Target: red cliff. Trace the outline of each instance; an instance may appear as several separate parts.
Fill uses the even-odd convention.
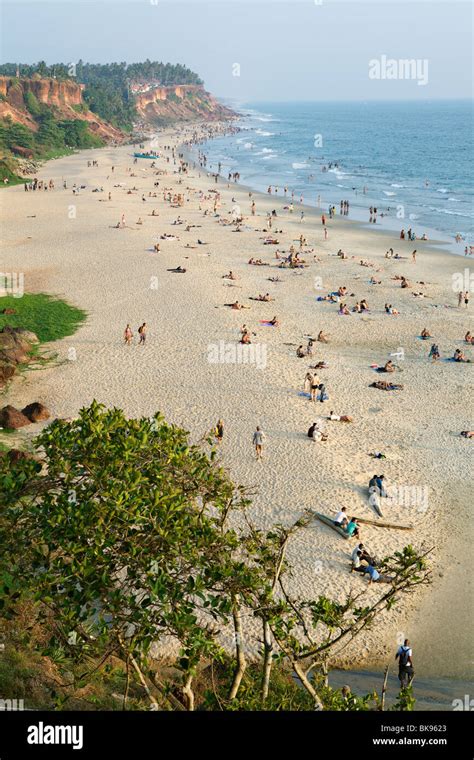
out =
[[[235,117],[234,112],[220,103],[200,85],[176,85],[165,87],[155,87],[135,95],[135,104],[139,116],[146,121],[154,123],[169,123],[175,121],[210,120],[223,120]]]
[[[39,104],[47,105],[58,118],[71,120],[75,119],[87,121],[89,125],[89,129],[105,141],[121,141],[124,137],[123,133],[106,122],[87,108],[83,101],[82,95],[84,86],[71,80],[60,80],[36,77],[28,78],[19,78],[0,77],[0,119],[10,118],[15,122],[21,123],[35,131],[39,128],[27,107],[27,97],[30,92]]]

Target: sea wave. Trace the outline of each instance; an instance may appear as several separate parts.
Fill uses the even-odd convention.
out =
[[[306,168],[310,165],[306,163],[302,163],[294,162],[293,161],[292,166],[295,169],[299,169]]]
[[[405,185],[394,183],[393,184],[392,182],[391,187],[399,188],[403,188],[404,186]]]
[[[449,190],[445,188],[439,188],[441,189],[437,189],[436,192],[442,193],[444,194],[449,192]]]
[[[268,131],[263,130],[259,128],[255,130],[255,134],[257,134],[261,136],[274,136],[275,133]]]
[[[396,194],[395,192],[387,191],[383,191],[383,194],[387,196],[395,196]]]

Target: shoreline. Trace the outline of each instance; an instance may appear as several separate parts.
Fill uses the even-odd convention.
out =
[[[387,215],[378,218],[375,225],[370,224],[368,220],[369,208],[351,201],[351,218],[339,215],[339,199],[326,197],[319,203],[309,204],[305,203],[301,205],[295,202],[295,210],[304,209],[305,213],[312,210],[318,214],[325,213],[329,205],[336,205],[336,217],[362,225],[367,231],[377,228],[375,231],[386,232],[390,235],[400,232],[400,228],[418,226],[418,221],[407,219],[400,223],[396,221],[394,217]],[[458,243],[454,239],[449,232],[444,232],[433,227],[424,225],[422,230],[429,236],[427,241],[423,241],[419,238],[415,239],[412,243],[428,242],[434,247],[469,260],[473,256],[464,253],[459,247],[463,248],[468,243],[467,239]],[[244,182],[238,185],[245,189],[265,195],[264,188]],[[238,115],[236,125],[245,124],[245,119],[253,118],[250,113],[237,111]],[[335,194],[336,188],[326,189],[326,193]],[[243,134],[251,128],[242,126],[241,130]],[[286,182],[282,179],[278,186],[282,187]],[[209,137],[205,142],[211,142],[214,137]],[[233,170],[239,169],[238,165],[232,166]],[[218,139],[227,135],[215,135]],[[209,163],[209,170],[213,166]],[[193,161],[197,158],[194,154]],[[224,181],[224,177],[220,175]]]
[[[75,336],[54,346],[65,357],[70,346],[77,347],[78,361],[34,376],[8,390],[8,403],[19,404],[32,386],[57,416],[71,416],[94,395],[109,405],[121,405],[129,415],[149,414],[159,408],[169,420],[190,430],[194,440],[224,412],[229,431],[222,448],[223,462],[236,482],[261,483],[253,514],[260,516],[263,527],[279,519],[289,520],[322,499],[326,510],[344,500],[362,507],[361,489],[373,467],[365,451],[386,445],[391,455],[383,466],[392,479],[406,477],[417,483],[417,471],[434,480],[434,510],[428,521],[415,514],[422,541],[436,541],[436,569],[445,571],[414,605],[407,600],[404,612],[381,624],[384,633],[367,635],[368,651],[359,642],[351,655],[376,667],[387,659],[400,632],[411,626],[420,674],[449,672],[453,678],[466,673],[467,663],[457,653],[468,651],[468,626],[461,622],[446,642],[446,627],[454,617],[469,619],[458,588],[470,555],[470,535],[462,527],[469,524],[467,482],[462,483],[462,454],[470,443],[454,440],[452,432],[463,418],[452,395],[453,383],[467,383],[469,367],[438,367],[432,405],[439,417],[428,416],[427,432],[410,423],[410,415],[421,409],[432,373],[412,336],[426,319],[453,342],[458,334],[457,311],[429,309],[429,301],[403,298],[388,279],[382,293],[403,302],[402,317],[394,322],[375,311],[368,317],[340,324],[332,306],[317,304],[309,273],[322,275],[325,292],[346,281],[379,302],[380,296],[361,281],[377,270],[358,267],[357,258],[371,258],[389,274],[411,267],[411,262],[383,259],[388,230],[369,236],[362,223],[342,224],[340,218],[328,220],[329,240],[324,242],[314,208],[301,206],[308,214],[302,225],[297,218],[277,217],[285,231],[283,249],[303,231],[320,258],[300,275],[282,269],[283,283],[271,287],[277,305],[253,304],[252,311],[243,315],[222,311],[222,302],[230,299],[221,277],[231,267],[248,286],[236,294],[241,299],[271,286],[262,277],[270,272],[246,265],[249,255],[274,256],[273,246],[263,247],[250,228],[237,236],[212,216],[212,203],[200,201],[208,216],[198,209],[199,192],[217,189],[221,194],[220,218],[229,218],[233,197],[237,197],[250,226],[248,190],[240,184],[214,183],[205,171],[162,175],[159,198],[151,200],[161,216],[150,220],[139,192],[153,190],[153,172],[144,166],[133,182],[140,190],[131,196],[113,185],[126,180],[132,145],[83,151],[43,165],[39,177],[68,177],[68,189],[41,195],[24,193],[17,185],[3,196],[6,208],[6,264],[13,271],[24,265],[26,286],[63,296],[87,311],[90,318]],[[356,426],[329,427],[331,442],[324,451],[303,438],[311,414],[296,397],[308,363],[298,363],[283,341],[301,340],[304,332],[314,333],[316,326],[330,332],[328,384],[332,410],[355,415]],[[258,326],[258,336],[268,347],[271,374],[259,379],[254,367],[212,368],[202,360],[209,341],[234,340],[240,323],[276,311],[284,322],[277,336]],[[329,595],[358,580],[346,578],[346,558],[331,532],[314,525],[290,554],[299,574],[294,587],[304,595],[321,587],[314,569],[315,558],[325,565]],[[404,345],[413,365],[404,371],[414,402],[364,390],[374,375],[367,365]],[[417,271],[431,283],[432,299],[456,300],[449,286],[456,258],[418,239]],[[157,257],[147,247],[157,232],[174,232],[171,220],[180,215],[203,227],[203,231],[186,233],[178,226],[177,235],[194,243],[197,234],[209,244],[202,254],[165,240]],[[151,324],[148,352],[137,365],[135,353],[126,355],[121,344],[122,321],[138,322],[146,316]],[[258,419],[271,434],[268,457],[271,469],[257,470],[247,441]],[[364,539],[390,553],[406,543],[399,534],[366,528]],[[162,184],[180,192],[191,186],[185,207],[173,209],[161,200]],[[264,235],[265,213],[277,204],[274,197],[252,191],[258,207],[255,221]],[[165,269],[183,263],[187,254],[191,277],[176,278]],[[97,184],[112,192],[112,202],[89,191]],[[111,227],[125,210],[129,226],[123,231]],[[70,188],[72,181],[87,183],[85,192],[73,197]],[[156,136],[161,145],[176,135],[176,130],[164,130]],[[342,262],[334,253],[340,246],[356,257]],[[149,277],[159,277],[158,301],[148,285]],[[100,161],[98,171],[85,167],[89,154]],[[453,553],[464,561],[447,572]],[[179,380],[192,369],[192,388]],[[68,220],[67,208],[76,205],[77,218]],[[163,154],[159,167],[173,171]],[[140,214],[146,219],[140,228],[133,221]],[[29,220],[32,207],[39,222]],[[440,616],[445,618],[444,632],[440,631]],[[420,602],[424,612],[417,622]],[[445,445],[444,461],[438,458]]]

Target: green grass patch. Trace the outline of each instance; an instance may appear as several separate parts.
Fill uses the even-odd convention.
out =
[[[20,298],[9,296],[0,297],[0,310],[7,308],[14,308],[16,313],[12,315],[0,314],[0,329],[8,325],[12,327],[19,327],[34,332],[42,343],[54,341],[73,334],[86,319],[86,312],[69,304],[61,299],[57,299],[47,294],[25,294]]]

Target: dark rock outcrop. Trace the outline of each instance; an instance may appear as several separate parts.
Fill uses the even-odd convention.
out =
[[[34,345],[39,342],[37,336],[32,332],[16,327],[6,326],[0,332],[0,387],[6,384],[13,376],[17,370],[18,365],[25,363],[30,359],[28,355]]]
[[[32,422],[36,422],[49,419],[50,417],[50,412],[44,405],[39,402],[34,402],[24,407],[22,413]]]
[[[15,430],[30,424],[32,422],[23,413],[11,405],[7,405],[0,410],[0,426],[7,429]]]

